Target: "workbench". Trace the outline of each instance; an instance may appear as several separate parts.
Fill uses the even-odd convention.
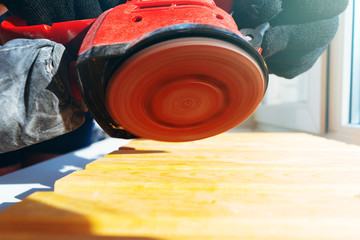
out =
[[[22,240],[63,239],[103,239],[108,240],[119,239],[142,240],[179,239],[246,239],[257,240],[272,239],[276,240],[289,239],[339,240],[360,239],[360,147],[303,133],[225,133],[208,139],[183,143],[167,143],[148,140],[136,140],[114,149],[104,156],[99,156],[97,160],[86,162],[86,170],[78,170],[56,181],[53,190],[35,192],[0,212],[0,239]]]

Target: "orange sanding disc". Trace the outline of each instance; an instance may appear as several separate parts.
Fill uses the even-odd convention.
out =
[[[165,41],[144,49],[131,57],[112,75],[106,90],[106,102],[109,113],[116,122],[130,132],[140,137],[154,140],[176,142],[196,140],[206,138],[226,131],[238,125],[251,115],[261,101],[265,92],[265,77],[261,68],[255,59],[244,50],[233,44],[221,40],[209,38],[191,37]]]

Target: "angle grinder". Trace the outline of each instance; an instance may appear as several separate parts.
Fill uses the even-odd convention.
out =
[[[74,94],[83,99],[93,117],[110,137],[129,138],[138,137],[162,141],[177,142],[197,140],[213,136],[231,129],[238,125],[249,117],[260,103],[266,91],[268,80],[268,71],[261,53],[261,42],[255,31],[246,30],[244,36],[238,29],[232,17],[226,11],[219,7],[211,0],[129,0],[125,3],[105,12],[96,19],[55,23],[51,26],[45,25],[27,26],[26,22],[15,16],[11,16],[1,23],[0,32],[1,43],[17,37],[37,38],[46,38],[64,44],[77,60],[73,64],[77,84],[73,89]],[[217,4],[229,9],[229,1],[217,0]]]

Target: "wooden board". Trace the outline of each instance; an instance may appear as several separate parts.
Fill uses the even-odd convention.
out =
[[[87,165],[86,169],[75,172],[56,182],[54,192],[38,192],[0,213],[0,239],[140,239],[144,240],[167,239],[297,239],[360,239],[360,147],[305,134],[297,133],[227,133],[206,140],[184,143],[167,143],[144,140],[137,140],[122,148]]]

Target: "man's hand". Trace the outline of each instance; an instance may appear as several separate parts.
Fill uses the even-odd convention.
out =
[[[29,25],[46,24],[50,25],[55,22],[69,21],[73,20],[97,18],[101,13],[120,4],[125,3],[127,0],[50,0],[0,0],[11,12],[18,15],[22,18],[27,21]]]
[[[292,78],[304,72],[310,68],[324,51],[333,38],[336,32],[338,24],[338,15],[345,10],[348,4],[348,0],[247,0],[236,0],[234,3],[234,12],[233,16],[240,29],[245,28],[253,28],[265,22],[270,22],[270,29],[264,34],[263,51],[263,55],[268,65],[270,72],[283,77]]]

